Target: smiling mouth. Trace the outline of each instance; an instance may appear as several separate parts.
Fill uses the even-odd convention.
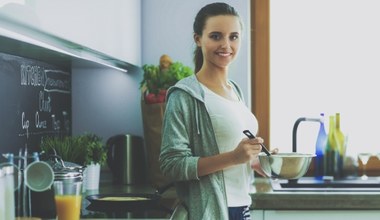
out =
[[[228,52],[217,52],[216,54],[223,57],[227,57],[232,55],[232,53]]]

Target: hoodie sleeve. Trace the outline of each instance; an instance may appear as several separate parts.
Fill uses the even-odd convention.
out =
[[[191,105],[194,101],[192,97],[184,91],[177,89],[171,93],[168,99],[164,116],[164,120],[162,130],[162,136],[161,151],[159,159],[160,164],[160,168],[164,175],[175,181],[198,179],[197,166],[199,157],[193,156],[190,144],[190,130],[189,126],[191,125]]]

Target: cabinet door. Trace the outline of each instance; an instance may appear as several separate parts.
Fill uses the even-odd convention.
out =
[[[251,219],[254,220],[264,220],[264,210],[252,210],[250,211]]]
[[[279,220],[277,219],[286,220],[306,220],[304,219],[311,220],[331,219],[338,220],[356,220],[360,219],[371,220],[376,220],[380,219],[380,210],[264,210],[264,216],[263,220]]]

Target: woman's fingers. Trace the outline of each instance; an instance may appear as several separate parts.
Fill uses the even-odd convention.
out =
[[[277,148],[275,148],[269,152],[272,154],[277,154],[279,151],[279,149]]]
[[[254,144],[257,145],[258,144],[259,145],[263,143],[265,141],[260,137],[255,137],[257,138],[250,139],[246,138],[245,140],[247,140],[250,144]]]
[[[244,139],[239,143],[238,147],[234,150],[235,154],[235,159],[236,163],[244,163],[250,160],[258,155],[261,151],[262,146],[261,148],[260,142],[261,143],[264,141],[260,138],[257,138],[253,139]]]

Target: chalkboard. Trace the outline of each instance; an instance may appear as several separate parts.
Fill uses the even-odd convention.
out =
[[[42,138],[45,136],[56,136],[71,135],[71,73],[68,68],[63,67],[41,61],[8,54],[0,52],[0,153],[12,153],[17,154],[21,148],[27,148],[28,152],[37,151]]]

